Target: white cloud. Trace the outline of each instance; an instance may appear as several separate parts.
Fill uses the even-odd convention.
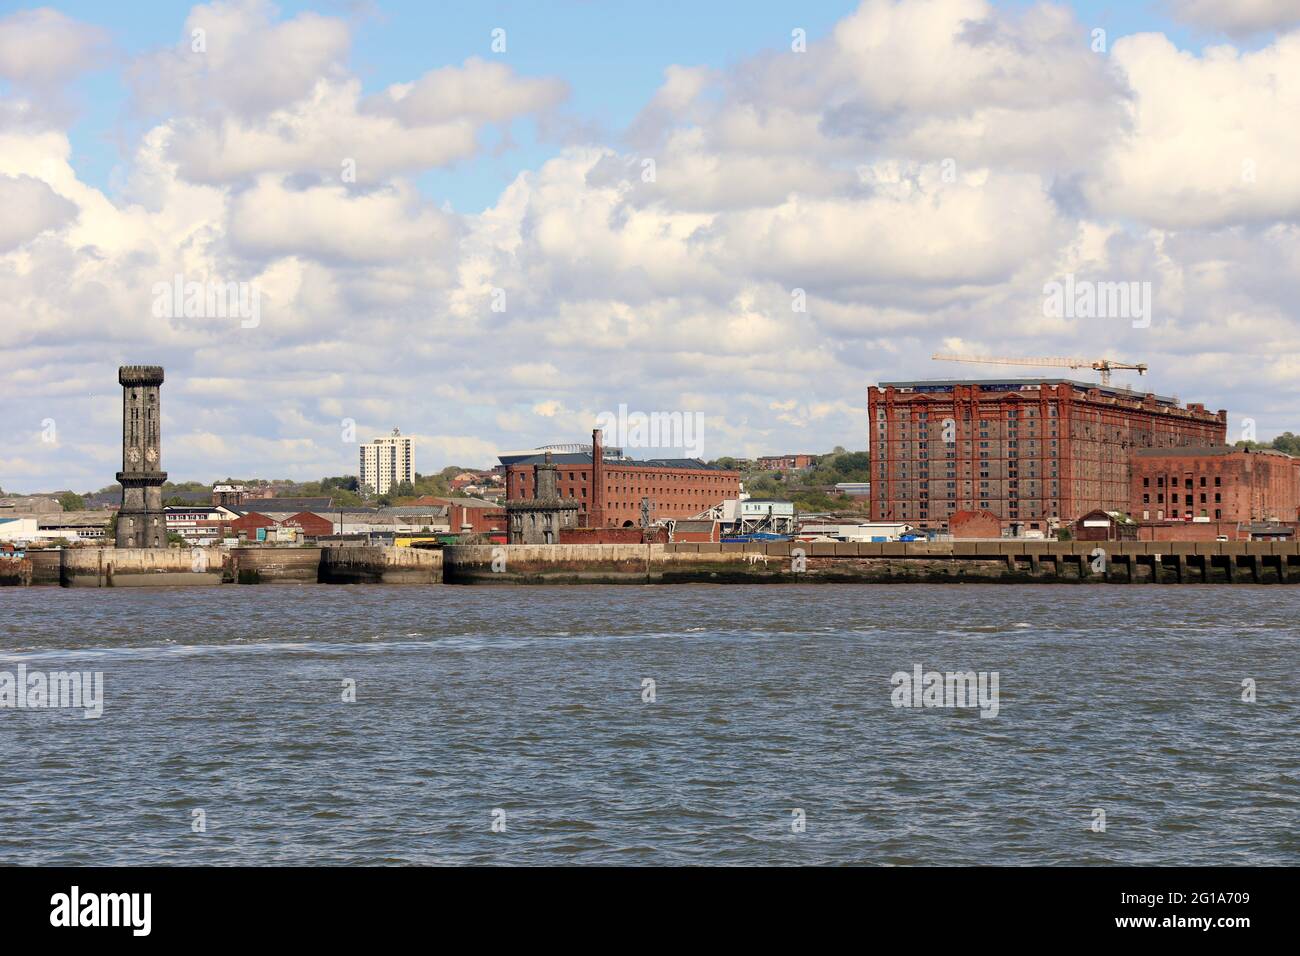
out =
[[[76,206],[56,193],[44,182],[31,176],[0,176],[0,209],[4,213],[0,218],[0,254],[13,249],[43,232],[62,226],[76,216]]]
[[[358,113],[359,84],[353,81],[338,85],[322,81],[307,100],[272,114],[268,119],[249,122],[230,115],[217,120],[185,119],[174,121],[169,128],[169,158],[175,161],[182,176],[194,182],[221,184],[249,178],[264,172],[300,174],[335,182],[354,181],[362,185],[383,182],[393,174],[446,165],[473,154],[477,148],[475,125],[464,119],[411,130],[392,118]]]
[[[62,83],[79,73],[104,64],[108,53],[108,35],[103,29],[76,21],[53,9],[41,8],[13,13],[0,20],[0,76],[21,85],[43,88]]]
[[[355,195],[342,186],[319,186],[298,190],[287,188],[282,181],[267,176],[235,198],[230,209],[229,231],[233,248],[253,257],[304,255],[337,262],[360,263],[425,259],[447,253],[454,228],[451,218],[423,199],[410,186],[401,184]]]
[[[390,87],[385,93],[367,102],[369,110],[396,116],[408,127],[432,126],[460,119],[502,122],[523,114],[541,112],[553,107],[564,99],[568,91],[565,83],[555,78],[520,78],[507,65],[471,57],[460,67],[445,67],[428,72],[413,83]]]
[[[350,45],[350,30],[344,21],[307,12],[282,22],[275,22],[276,8],[263,0],[236,0],[193,7],[175,47],[138,58],[129,71],[138,107],[150,113],[173,110],[189,114],[230,114],[247,119],[266,115],[307,96],[321,78],[341,75]]]
[[[1178,49],[1162,35],[1146,34],[1124,38],[1114,43],[1112,55],[1133,90],[1128,108],[1132,124],[1127,132],[1108,137],[1110,146],[1084,184],[1089,200],[1105,215],[1129,217],[1171,229],[1293,219],[1300,213],[1300,124],[1278,119],[1300,115],[1300,33],[1285,36],[1261,50],[1246,53],[1229,46],[1211,47],[1201,57]]]

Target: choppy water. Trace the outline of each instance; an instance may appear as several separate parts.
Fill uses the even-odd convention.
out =
[[[0,709],[0,864],[702,863],[765,864],[1293,864],[1300,862],[1300,746],[1297,742],[1300,589],[1238,587],[705,586],[693,587],[230,587],[182,590],[0,590],[0,671],[91,669],[104,672],[105,714]],[[990,720],[971,710],[894,708],[889,675],[919,663],[927,670],[998,671],[1001,712]],[[1257,703],[1241,702],[1244,678],[1257,681]],[[1106,810],[1106,833],[1092,833],[1093,808]],[[343,679],[356,680],[356,703],[342,702]],[[192,833],[193,809],[206,813],[206,833]],[[505,832],[492,832],[493,810],[505,810]],[[795,808],[806,814],[806,831],[792,832]],[[644,679],[655,681],[655,702],[643,701]]]

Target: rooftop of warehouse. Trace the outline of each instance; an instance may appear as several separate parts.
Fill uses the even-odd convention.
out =
[[[1094,389],[1114,396],[1142,400],[1149,392],[1118,386],[1108,386],[1093,382],[1085,382],[1063,378],[999,378],[977,379],[919,379],[907,381],[880,382],[877,387],[910,388],[914,391],[945,390],[955,386],[979,386],[988,391],[1005,390],[1014,391],[1029,385],[1068,385],[1085,391]],[[1178,399],[1174,397],[1155,395],[1156,401],[1162,404],[1178,406]]]
[[[623,468],[661,468],[721,471],[733,471],[722,466],[703,462],[699,459],[683,458],[659,458],[639,460],[604,456],[603,460],[607,466]],[[551,463],[557,465],[591,464],[592,458],[591,453],[566,453],[564,454],[552,454]],[[544,464],[546,460],[544,453],[510,462],[510,466]]]

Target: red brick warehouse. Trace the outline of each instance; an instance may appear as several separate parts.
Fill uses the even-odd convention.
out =
[[[1171,519],[1191,520],[1195,518],[1243,522],[1296,521],[1300,508],[1300,460],[1273,450],[1250,450],[1221,446],[1163,450],[1147,449],[1137,451],[1133,463],[1130,514],[1145,521]]]
[[[869,439],[872,456],[871,513],[874,520],[906,521],[924,529],[946,529],[949,516],[960,510],[987,510],[1010,522],[1044,530],[1055,524],[1069,522],[1094,509],[1127,511],[1130,506],[1132,457],[1135,449],[1222,445],[1226,437],[1226,411],[1210,413],[1200,404],[1179,405],[1174,398],[1060,379],[1037,378],[887,382],[868,389]]]
[[[652,520],[686,519],[728,499],[736,498],[740,490],[740,472],[706,464],[694,459],[665,459],[635,460],[601,454],[598,470],[602,472],[603,495],[593,498],[593,454],[580,453],[554,454],[551,461],[558,466],[558,488],[560,497],[576,499],[580,506],[579,523],[589,527],[638,527],[641,522],[641,499],[648,496],[655,502]],[[533,478],[534,466],[542,461],[544,456],[540,455],[511,461],[506,466],[507,497],[512,500],[528,499],[534,496]]]

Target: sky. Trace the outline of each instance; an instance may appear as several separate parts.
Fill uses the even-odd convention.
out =
[[[1104,357],[1150,365],[1146,378],[1117,372],[1116,382],[1229,411],[1229,440],[1300,430],[1300,345],[1300,0],[1030,3],[941,0],[838,2],[229,2],[195,5],[140,0],[122,8],[91,1],[32,8],[0,2],[0,487],[10,493],[106,487],[120,467],[120,364],[163,364],[163,466],[175,481],[249,477],[308,479],[356,472],[357,442],[398,429],[417,438],[417,470],[494,465],[498,451],[587,438],[598,417],[618,410],[688,416],[702,424],[691,445],[706,458],[866,448],[866,387],[882,380],[1094,374],[931,362],[930,354]],[[1049,290],[1068,281],[1072,290],[1133,289],[1133,303],[1052,311]]]

